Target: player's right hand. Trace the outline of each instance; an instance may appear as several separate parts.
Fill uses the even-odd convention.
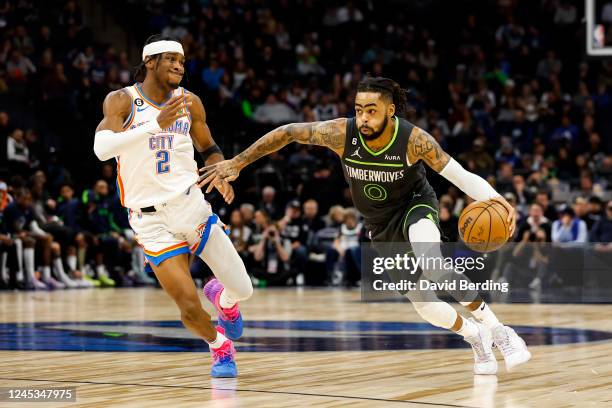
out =
[[[163,107],[157,117],[158,124],[163,129],[170,127],[175,121],[181,117],[189,115],[189,107],[192,103],[190,94],[185,95],[178,95],[171,98]]]
[[[240,172],[240,168],[232,158],[231,160],[226,160],[204,167],[199,170],[201,174],[198,180],[198,187],[201,188],[208,184],[208,187],[205,193],[210,193],[217,184],[222,181],[230,182],[236,180]]]

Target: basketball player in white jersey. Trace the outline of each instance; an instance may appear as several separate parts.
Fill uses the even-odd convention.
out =
[[[206,113],[200,98],[179,86],[184,74],[184,53],[180,42],[156,35],[148,39],[143,49],[141,65],[136,79],[142,82],[108,94],[103,105],[104,117],[96,130],[94,150],[100,160],[117,159],[118,189],[122,205],[129,209],[129,219],[138,241],[162,286],[179,307],[183,324],[190,330],[208,343],[213,357],[212,377],[235,377],[237,373],[234,357],[235,351],[232,342],[242,335],[242,320],[237,303],[252,296],[252,285],[244,265],[225,232],[223,226],[200,190],[195,184],[198,178],[197,165],[194,159],[194,144],[208,166],[224,159],[213,139],[206,123]],[[202,306],[188,268],[189,253],[202,257],[217,277],[205,286],[204,293],[218,310],[220,327],[215,328]],[[215,185],[227,202],[232,202],[234,194],[232,188],[226,181]],[[144,79],[138,78],[138,74],[144,74]]]

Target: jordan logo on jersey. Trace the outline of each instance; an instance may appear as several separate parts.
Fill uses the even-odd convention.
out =
[[[351,157],[355,157],[355,156],[359,158],[363,158],[362,157],[359,152],[359,150],[361,146],[359,146],[351,156]]]

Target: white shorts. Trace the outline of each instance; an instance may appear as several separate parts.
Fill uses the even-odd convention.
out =
[[[192,186],[186,192],[167,202],[155,205],[156,212],[143,212],[137,209],[129,209],[129,222],[136,235],[136,240],[143,248],[147,260],[157,266],[166,259],[182,254],[194,253],[199,256],[205,246],[209,236],[212,225],[219,224],[221,228],[226,229],[224,224],[220,221],[217,215],[213,213],[210,205],[205,199],[200,189]]]

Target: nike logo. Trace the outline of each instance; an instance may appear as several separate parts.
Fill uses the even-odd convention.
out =
[[[485,303],[483,302],[480,308],[480,311],[483,311],[485,308]]]
[[[145,110],[149,108],[149,106],[144,106],[146,107],[140,108],[141,107],[137,108],[137,112],[140,112]]]

